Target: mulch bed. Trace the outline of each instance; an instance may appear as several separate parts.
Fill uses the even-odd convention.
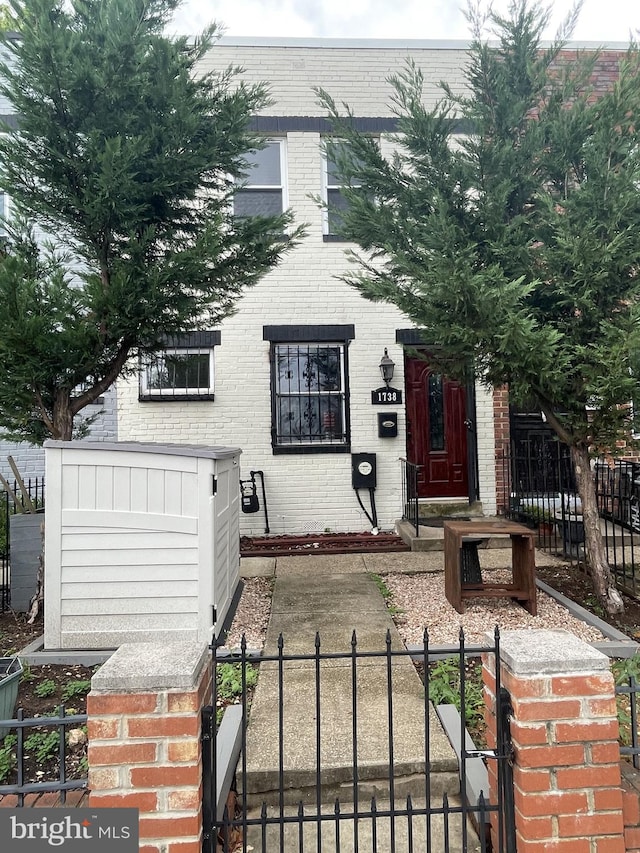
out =
[[[289,556],[307,554],[383,553],[409,551],[410,547],[397,535],[390,533],[380,533],[376,535],[369,532],[355,533],[290,535],[278,535],[258,537],[241,537],[240,544],[241,556],[247,557],[260,556]]]

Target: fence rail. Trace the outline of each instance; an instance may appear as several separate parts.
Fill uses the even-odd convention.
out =
[[[81,729],[86,726],[88,718],[86,714],[66,714],[65,705],[60,705],[57,716],[25,718],[22,708],[17,710],[15,719],[0,720],[0,729],[9,729],[5,737],[0,740],[0,771],[5,770],[0,779],[8,778],[13,781],[0,783],[0,799],[6,795],[17,795],[17,806],[22,807],[28,794],[51,792],[59,792],[61,802],[65,804],[67,791],[87,789],[88,779],[86,775],[78,775],[70,766],[71,754],[68,743],[68,734],[70,729]],[[45,760],[40,750],[46,751],[50,777],[35,781],[27,781],[26,765],[29,757],[34,754],[40,768]],[[81,771],[87,771],[86,758],[83,751],[79,762]],[[32,741],[33,734],[42,734],[49,737],[39,738],[37,744]]]

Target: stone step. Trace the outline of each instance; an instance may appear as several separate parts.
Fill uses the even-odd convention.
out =
[[[405,519],[397,520],[395,525],[396,531],[403,541],[410,546],[412,551],[444,551],[444,527],[437,527],[419,524],[419,535],[416,536],[415,527]],[[491,549],[511,547],[511,541],[509,536],[498,535],[485,539],[482,547]],[[478,517],[478,520],[488,521],[492,518]]]
[[[482,503],[479,501],[473,502],[457,500],[447,501],[442,501],[420,500],[418,506],[418,510],[419,518],[430,520],[445,519],[482,517],[483,513]]]

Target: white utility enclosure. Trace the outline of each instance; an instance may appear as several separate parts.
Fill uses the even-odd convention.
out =
[[[74,442],[46,441],[45,610],[45,649],[111,649],[127,642],[209,641],[221,628],[239,583],[239,448],[131,443]]]

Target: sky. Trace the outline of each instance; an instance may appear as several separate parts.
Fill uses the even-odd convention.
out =
[[[469,28],[463,12],[467,0],[348,0],[185,0],[174,19],[172,30],[178,34],[195,35],[213,20],[223,26],[227,36],[249,36],[304,38],[321,37],[344,38],[439,39],[469,39]],[[640,25],[640,3],[636,0],[583,0],[582,10],[572,40],[605,43],[628,41],[630,33],[637,35]],[[571,0],[554,0],[550,26],[546,36],[551,39],[572,5]],[[507,7],[508,0],[494,0],[494,8],[502,13]]]

